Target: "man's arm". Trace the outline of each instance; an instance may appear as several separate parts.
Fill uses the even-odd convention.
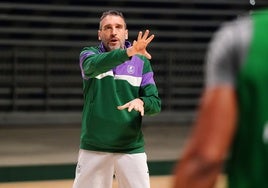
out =
[[[222,166],[226,156],[234,134],[236,126],[235,125],[236,121],[237,107],[235,92],[232,86],[225,85],[212,88],[206,90],[203,95],[196,123],[195,123],[193,131],[185,151],[175,169],[174,188],[214,188],[216,180],[222,169]]]
[[[236,129],[237,107],[237,99],[235,86],[237,74],[241,65],[241,56],[246,48],[244,46],[248,41],[248,32],[242,33],[239,31],[244,31],[250,25],[248,19],[245,19],[225,24],[217,31],[213,37],[207,52],[206,67],[205,71],[206,81],[206,86],[201,98],[201,102],[191,136],[183,154],[175,169],[174,188],[213,188],[218,176],[222,171],[223,163],[227,154]]]
[[[80,67],[82,72],[85,76],[87,78],[91,78],[95,77],[100,74],[106,72],[128,60],[129,58],[127,54],[126,55],[126,50],[120,49],[113,50],[109,52],[102,53],[98,52],[99,51],[92,47],[90,48],[86,48],[81,52],[80,57]]]
[[[90,78],[94,77],[109,70],[110,70],[116,66],[121,64],[128,60],[131,56],[138,54],[143,55],[150,60],[151,56],[146,49],[149,43],[153,40],[154,36],[155,35],[149,35],[149,30],[146,30],[144,34],[140,31],[137,38],[138,39],[134,41],[132,46],[126,49],[116,49],[109,52],[101,53],[100,53],[94,48],[93,47],[89,48],[85,48],[80,54],[80,65],[82,72],[85,77]]]

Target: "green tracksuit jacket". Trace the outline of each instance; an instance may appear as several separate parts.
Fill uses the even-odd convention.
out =
[[[154,80],[152,68],[149,61],[143,56],[136,55],[130,58],[127,55],[125,49],[118,49],[106,52],[102,43],[97,47],[85,47],[80,54],[80,66],[83,80],[84,105],[82,114],[81,147],[83,149],[96,151],[122,153],[137,153],[144,152],[144,140],[141,128],[142,121],[142,117],[139,112],[133,110],[129,113],[127,109],[121,111],[116,108],[136,98],[141,98],[144,102],[145,115],[153,115],[159,113],[161,109],[161,101],[158,95],[158,91]],[[126,42],[126,48],[130,46],[130,42]]]

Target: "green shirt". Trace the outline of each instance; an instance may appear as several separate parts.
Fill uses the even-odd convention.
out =
[[[242,17],[232,22],[226,24],[215,34],[213,42],[210,45],[210,49],[207,57],[206,76],[206,83],[207,87],[213,87],[217,85],[230,85],[234,87],[236,91],[238,100],[238,118],[237,129],[227,162],[226,166],[229,188],[264,188],[268,187],[268,10],[258,11],[249,16]]]
[[[268,187],[268,108],[268,12],[255,12],[257,13],[252,15],[252,36],[251,41],[244,65],[239,72],[237,80],[237,88],[239,111],[238,129],[235,138],[228,166],[229,182],[230,188],[263,188]]]

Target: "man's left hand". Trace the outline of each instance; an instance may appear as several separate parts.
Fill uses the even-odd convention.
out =
[[[117,110],[121,110],[128,109],[128,112],[130,112],[134,109],[135,111],[140,112],[141,116],[144,116],[144,103],[141,99],[137,98],[121,106],[116,107],[119,109]]]

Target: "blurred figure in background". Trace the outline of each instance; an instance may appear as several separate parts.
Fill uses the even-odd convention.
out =
[[[189,139],[182,156],[175,169],[174,185],[173,188],[214,188],[218,176],[222,173],[227,173],[228,184],[229,188],[261,188],[268,187],[268,9],[253,11],[250,15],[239,18],[223,25],[214,36],[208,50],[206,65],[206,86],[202,95],[201,102],[192,134]]]
[[[122,13],[118,11],[111,10],[103,13],[100,19],[98,34],[98,38],[101,42],[99,46],[93,47],[85,47],[80,54],[80,66],[83,79],[84,105],[82,117],[82,126],[79,156],[76,171],[76,176],[74,181],[73,188],[112,188],[114,174],[118,182],[120,188],[150,188],[148,165],[147,167],[147,158],[144,147],[144,140],[141,128],[143,115],[151,115],[159,113],[161,109],[161,103],[156,85],[154,79],[152,68],[149,60],[151,56],[146,49],[148,45],[153,39],[155,35],[149,35],[149,29],[143,33],[139,32],[137,39],[132,45],[126,40],[128,37],[128,32],[125,20]]]

